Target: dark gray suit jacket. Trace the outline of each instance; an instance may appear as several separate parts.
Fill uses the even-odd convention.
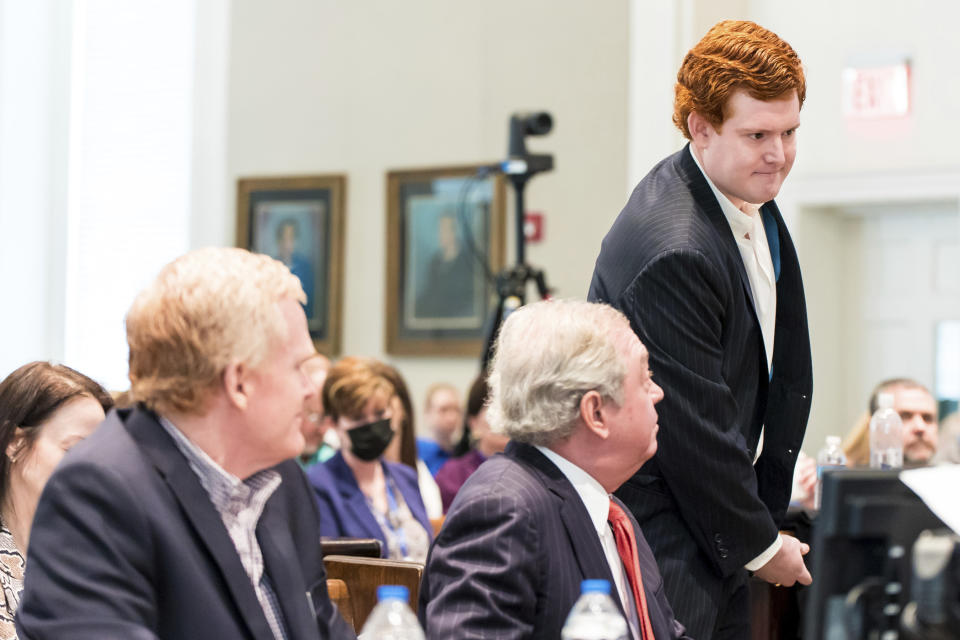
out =
[[[42,495],[32,529],[24,593],[16,621],[20,640],[96,640],[273,639],[267,620],[225,526],[195,473],[152,413],[141,410],[112,411],[93,435],[70,451],[51,478]],[[275,466],[283,482],[267,502],[256,531],[266,568],[284,615],[290,640],[356,637],[329,600],[320,547],[316,507],[305,477],[294,460]]]
[[[585,507],[573,486],[553,463],[532,446],[511,442],[503,455],[497,455],[485,462],[465,483],[452,504],[442,528],[431,549],[421,585],[419,614],[429,639],[558,639],[567,614],[580,594],[580,582],[585,579],[613,579],[599,539]],[[675,621],[653,556],[633,518],[644,586],[653,629],[658,640],[684,637],[683,627]],[[615,588],[611,595],[623,611]]]
[[[657,406],[660,428],[658,453],[617,492],[640,521],[656,556],[678,617],[689,625],[693,609],[714,606],[702,600],[718,600],[721,580],[734,574],[773,543],[789,500],[794,465],[804,435],[812,389],[811,359],[803,288],[795,248],[774,201],[765,204],[762,210],[775,224],[770,244],[780,244],[775,339],[771,379],[749,283],[738,247],[719,204],[687,147],[657,164],[639,184],[604,240],[589,289],[590,300],[607,302],[623,311],[650,354],[651,370],[666,396]],[[753,464],[759,433],[765,424],[762,456]]]

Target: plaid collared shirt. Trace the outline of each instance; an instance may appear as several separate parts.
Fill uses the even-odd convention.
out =
[[[196,474],[222,519],[255,591],[268,623],[276,640],[287,640],[286,625],[275,592],[265,571],[262,552],[256,537],[256,526],[267,501],[281,483],[281,477],[276,470],[266,470],[256,473],[245,480],[241,480],[226,471],[190,440],[170,421],[161,416],[160,421]]]

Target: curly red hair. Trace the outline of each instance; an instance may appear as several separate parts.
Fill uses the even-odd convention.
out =
[[[750,96],[760,100],[776,99],[795,89],[801,108],[805,98],[805,78],[800,59],[792,47],[772,32],[750,21],[725,20],[716,24],[707,33],[686,55],[677,76],[673,121],[687,139],[692,139],[687,124],[689,113],[697,110],[718,132],[725,118],[724,108],[731,94],[743,88]]]

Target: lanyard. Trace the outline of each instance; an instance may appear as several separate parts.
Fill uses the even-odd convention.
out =
[[[381,527],[389,530],[388,539],[389,546],[395,544],[400,551],[403,558],[409,558],[409,553],[406,534],[401,517],[401,508],[396,496],[397,488],[391,477],[385,473],[385,486],[388,504],[388,513],[386,517],[373,506],[372,500],[367,498],[368,505]]]

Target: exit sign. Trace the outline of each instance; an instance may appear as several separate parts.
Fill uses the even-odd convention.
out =
[[[843,111],[847,118],[857,120],[870,120],[882,118],[896,118],[909,116],[910,107],[910,75],[909,62],[905,60],[895,63],[872,66],[846,67],[843,71]]]

